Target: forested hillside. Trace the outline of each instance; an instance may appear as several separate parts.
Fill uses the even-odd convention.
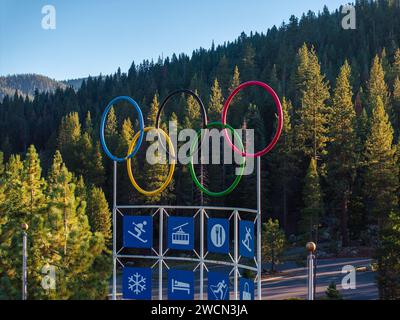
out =
[[[54,92],[58,88],[65,89],[67,86],[67,84],[54,80],[42,75],[32,74],[22,74],[18,75],[14,75],[4,76],[0,77],[0,102],[6,95],[13,96],[17,90],[19,95],[26,96],[33,98],[35,90],[37,90],[40,92]]]
[[[293,234],[299,241],[312,239],[331,242],[336,249],[354,244],[376,248],[380,266],[379,281],[382,297],[400,297],[398,265],[400,248],[399,237],[398,193],[399,181],[398,143],[400,114],[400,1],[362,1],[357,1],[357,30],[344,30],[341,26],[342,15],[338,9],[331,14],[327,7],[320,13],[309,12],[300,18],[292,16],[287,24],[271,28],[262,33],[242,34],[235,41],[205,49],[195,50],[191,56],[175,55],[164,60],[133,63],[127,73],[118,72],[101,78],[87,78],[77,92],[71,88],[56,89],[54,93],[35,93],[33,101],[16,96],[6,96],[0,106],[0,149],[4,153],[3,186],[0,195],[7,199],[6,186],[30,168],[26,163],[36,157],[35,145],[44,174],[37,168],[37,177],[45,177],[48,196],[58,200],[54,184],[60,163],[65,163],[65,173],[69,184],[74,186],[70,199],[76,206],[74,216],[80,215],[78,200],[91,195],[87,191],[102,187],[107,197],[111,196],[112,163],[100,149],[98,129],[101,115],[108,101],[118,95],[129,95],[139,103],[145,114],[146,126],[152,126],[160,103],[170,91],[180,88],[196,90],[205,102],[211,120],[219,120],[223,103],[232,88],[242,82],[255,79],[266,82],[277,91],[283,104],[285,117],[283,134],[274,152],[262,159],[262,204],[264,217],[277,217],[288,235]],[[158,198],[141,197],[130,185],[123,164],[119,168],[119,183],[118,198],[120,203],[224,204],[228,206],[255,207],[255,176],[244,177],[238,188],[229,197],[218,199],[201,196],[191,181],[187,167],[179,165],[175,173],[173,184]],[[258,90],[248,90],[235,101],[228,122],[238,129],[244,125],[256,131],[256,149],[270,141],[276,119],[272,100]],[[114,152],[123,155],[138,128],[135,113],[128,107],[121,104],[111,110],[106,127],[106,138]],[[166,107],[163,120],[178,119],[180,127],[199,128],[200,111],[194,100],[183,97]],[[164,179],[168,166],[151,166],[144,161],[144,152],[133,161],[133,167],[140,167],[138,180],[146,189],[152,189]],[[209,165],[203,171],[205,183],[213,190],[222,190],[232,182],[232,168]],[[102,225],[92,226],[90,236],[100,253],[107,233]],[[15,209],[10,201],[3,201],[2,216]],[[50,200],[43,200],[42,210],[53,204]],[[23,210],[28,216],[34,209],[27,207]],[[102,198],[100,188],[95,196]],[[23,165],[19,156],[26,159]],[[18,215],[18,223],[24,219]]]

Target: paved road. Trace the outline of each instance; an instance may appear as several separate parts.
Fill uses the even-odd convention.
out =
[[[368,266],[372,261],[368,258],[345,258],[343,259],[336,259],[318,260],[317,271],[317,281],[316,298],[325,296],[325,290],[332,281],[336,282],[337,287],[344,299],[361,300],[369,300],[378,299],[378,292],[375,280],[375,273],[371,271],[356,272],[356,289],[348,290],[344,290],[340,284],[345,274],[340,273],[344,265],[350,265],[356,267]],[[262,281],[262,296],[264,300],[282,300],[292,298],[298,298],[305,299],[307,292],[307,280],[306,276],[307,272],[306,268],[298,267],[293,263],[287,263],[278,267],[279,276],[268,278]],[[158,283],[157,279],[153,279],[153,298],[158,299]],[[117,292],[121,293],[121,278],[118,277]],[[205,278],[204,289],[204,295],[207,296],[207,283]],[[167,296],[166,287],[166,281],[164,281],[163,296]],[[195,286],[198,293],[199,291],[199,281],[197,277]],[[233,299],[233,290],[231,287],[231,299]],[[228,271],[221,268],[217,271]],[[194,299],[198,299],[198,294],[196,294]]]
[[[336,283],[337,288],[345,299],[362,300],[367,300],[378,299],[378,290],[375,281],[375,273],[371,271],[356,272],[356,289],[352,289],[346,290],[341,287],[341,282],[345,274],[340,273],[344,265],[351,265],[357,268],[371,264],[371,259],[360,259],[335,259],[319,260],[317,268],[317,283],[316,296],[319,297],[325,296],[325,291],[327,287],[332,281]],[[272,279],[263,280],[262,285],[262,293],[263,299],[276,300],[286,299],[295,297],[298,298],[306,298],[307,291],[306,282],[307,284],[306,272],[306,268],[289,268],[281,270],[285,275]]]

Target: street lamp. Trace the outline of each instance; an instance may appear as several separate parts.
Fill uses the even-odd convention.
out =
[[[307,287],[308,288],[307,292],[307,296],[308,300],[314,300],[314,294],[315,296],[314,289],[314,260],[315,258],[314,253],[316,250],[316,244],[313,242],[308,242],[306,245],[306,249],[308,253],[307,264],[308,268]]]
[[[29,227],[27,223],[22,223],[21,226],[23,236],[22,257],[22,300],[27,300],[27,231]]]

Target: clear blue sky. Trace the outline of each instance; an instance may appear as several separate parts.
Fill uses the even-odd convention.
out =
[[[321,10],[326,3],[330,11],[349,1],[341,0],[202,0],[196,1],[178,0],[21,0],[0,0],[0,75],[27,73],[39,73],[59,80],[113,73],[120,67],[123,72],[127,71],[133,60],[138,63],[145,59],[156,59],[160,56],[169,56],[173,53],[190,53],[199,47],[210,48],[212,41],[218,44],[234,40],[244,30],[247,34],[251,31],[265,32],[268,28],[288,20],[291,14],[298,16],[310,9],[316,12]],[[41,10],[46,3],[56,7],[56,30],[44,30],[41,26],[42,15]]]

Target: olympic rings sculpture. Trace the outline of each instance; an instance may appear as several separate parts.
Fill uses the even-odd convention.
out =
[[[114,161],[118,162],[122,162],[133,157],[138,151],[141,145],[144,135],[144,125],[143,114],[138,104],[131,97],[125,96],[120,96],[111,100],[105,109],[102,115],[101,121],[100,132],[100,141],[103,149],[109,158],[110,158]],[[106,144],[105,139],[105,129],[106,119],[109,112],[114,104],[118,102],[123,100],[127,101],[134,106],[137,112],[139,117],[139,121],[140,131],[139,141],[134,150],[124,158],[120,158],[113,155],[109,150]]]
[[[213,197],[221,197],[227,195],[233,191],[239,183],[243,175],[245,168],[245,162],[247,158],[243,157],[243,161],[240,167],[240,171],[233,182],[230,187],[223,191],[217,192],[213,192],[209,190],[202,185],[197,178],[194,170],[193,159],[194,149],[198,143],[198,138],[201,134],[201,128],[197,133],[196,137],[193,141],[190,151],[190,164],[189,168],[192,179],[198,188],[206,194]],[[230,125],[225,124],[225,125],[220,122],[212,122],[207,125],[207,130],[211,127],[215,127],[223,129],[229,129],[235,137],[239,142],[242,150],[244,150],[243,144],[239,135]]]
[[[166,180],[158,189],[151,191],[147,191],[141,188],[137,183],[134,178],[132,173],[131,162],[131,158],[127,158],[127,167],[128,175],[132,184],[136,190],[143,194],[147,196],[153,196],[158,194],[165,190],[172,180],[175,167],[175,161],[173,160],[170,165],[169,173]],[[159,128],[158,131],[163,135],[167,142],[169,146],[172,156],[175,156],[174,147],[169,136],[166,132]],[[129,148],[128,153],[129,155],[135,146],[141,132],[138,132],[134,137]],[[145,133],[151,130],[157,130],[157,128],[147,127],[144,130]]]
[[[251,81],[240,84],[237,88],[233,90],[224,104],[221,122],[214,122],[208,123],[207,111],[202,101],[198,95],[190,90],[184,89],[177,90],[169,94],[162,103],[157,113],[155,127],[145,127],[143,118],[143,114],[138,104],[131,98],[127,96],[120,96],[113,99],[109,102],[102,115],[100,130],[100,141],[103,149],[109,158],[116,162],[120,162],[127,161],[127,167],[128,175],[133,186],[137,191],[147,196],[154,196],[164,191],[168,186],[172,180],[175,167],[175,159],[170,163],[170,167],[168,175],[164,183],[157,190],[148,191],[141,188],[137,183],[133,176],[131,164],[131,159],[136,155],[140,148],[143,140],[144,134],[151,130],[157,130],[158,136],[162,135],[166,140],[169,147],[169,151],[162,143],[162,139],[159,139],[160,144],[173,159],[175,158],[175,151],[169,135],[165,131],[160,128],[160,123],[161,113],[169,100],[174,96],[178,94],[184,94],[191,95],[196,101],[199,104],[202,116],[202,128],[198,130],[195,138],[190,148],[190,159],[189,168],[192,179],[198,188],[203,192],[212,197],[220,197],[225,196],[232,192],[238,185],[245,169],[244,165],[247,157],[257,158],[262,156],[271,151],[278,141],[282,131],[283,123],[283,113],[281,104],[279,98],[273,89],[265,83],[258,81]],[[278,122],[277,128],[274,136],[272,140],[263,150],[253,153],[247,153],[244,148],[243,144],[239,135],[231,126],[227,124],[227,113],[232,101],[237,94],[243,89],[251,86],[260,86],[271,95],[277,108]],[[207,189],[200,183],[195,174],[193,162],[193,156],[196,150],[200,152],[205,136],[204,134],[200,144],[197,142],[201,133],[201,129],[208,129],[213,127],[219,128],[224,131],[224,135],[227,142],[234,151],[243,157],[239,172],[231,186],[225,190],[218,192],[211,191]],[[127,155],[123,158],[113,155],[109,150],[105,141],[105,125],[107,116],[112,106],[119,101],[126,101],[133,105],[138,114],[140,131],[134,137],[129,147]],[[240,149],[232,142],[228,133],[228,129],[239,143]]]
[[[180,89],[171,93],[165,98],[160,107],[157,113],[156,118],[156,122],[155,126],[158,130],[159,129],[161,114],[164,108],[169,100],[176,95],[180,94],[184,94],[192,96],[199,105],[202,116],[202,129],[206,129],[208,122],[207,112],[205,107],[202,101],[198,95],[190,90],[186,89]],[[166,147],[162,144],[162,140],[160,138],[160,144],[167,153],[168,155],[169,153]],[[202,144],[198,145],[198,150],[200,150],[201,146],[201,145]]]

